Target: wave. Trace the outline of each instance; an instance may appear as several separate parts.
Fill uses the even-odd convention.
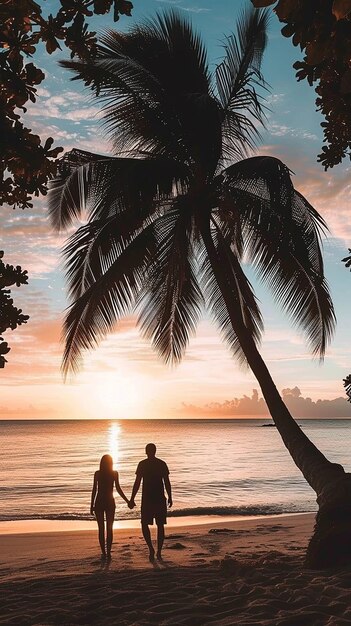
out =
[[[169,510],[168,517],[179,517],[216,516],[220,517],[229,516],[253,516],[251,517],[296,513],[312,512],[315,510],[305,505],[300,506],[292,504],[290,505],[263,505],[231,506],[197,507]],[[8,521],[41,520],[66,521],[93,521],[92,515],[76,512],[29,514],[24,513],[16,514],[0,514],[0,522]],[[118,515],[119,520],[137,519],[141,516],[137,513],[133,513],[126,515]]]
[[[168,511],[168,517],[205,516],[257,516],[296,512],[296,509],[293,505],[287,508],[279,505],[248,505],[246,506],[226,506],[204,507],[199,507],[179,509]]]

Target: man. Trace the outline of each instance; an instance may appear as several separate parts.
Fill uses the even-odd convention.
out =
[[[164,525],[166,524],[167,510],[166,499],[164,493],[164,488],[166,489],[169,507],[172,507],[172,497],[170,480],[168,467],[164,461],[156,457],[156,446],[152,443],[148,443],[145,449],[147,458],[139,462],[136,472],[136,477],[129,505],[129,509],[135,506],[135,498],[142,480],[141,523],[143,536],[149,549],[149,560],[153,563],[155,556],[155,551],[152,543],[149,525],[153,525],[154,518],[157,526],[157,551],[156,556],[158,560],[163,560],[161,555],[164,539]]]

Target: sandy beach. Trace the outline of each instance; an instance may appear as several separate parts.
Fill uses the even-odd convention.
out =
[[[148,563],[146,549],[138,528],[116,529],[111,563],[100,561],[95,530],[85,530],[54,532],[38,532],[0,535],[0,591],[1,597],[0,624],[20,626],[33,625],[41,626],[85,624],[135,626],[157,624],[171,626],[213,624],[217,626],[236,624],[336,626],[351,623],[351,605],[350,600],[351,572],[316,572],[302,569],[304,551],[313,527],[313,514],[230,521],[217,520],[198,525],[168,526],[163,563]]]

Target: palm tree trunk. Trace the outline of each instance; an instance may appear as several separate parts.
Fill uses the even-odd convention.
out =
[[[210,228],[203,228],[201,233],[215,278],[220,288],[234,330],[238,338],[249,365],[257,379],[273,420],[283,441],[295,463],[317,495],[319,510],[316,520],[315,532],[308,548],[306,562],[310,567],[326,567],[351,561],[351,475],[346,473],[341,465],[330,462],[316,447],[296,423],[282,399],[249,331],[244,322],[238,298],[232,263],[214,244]],[[239,262],[235,271],[242,272]]]

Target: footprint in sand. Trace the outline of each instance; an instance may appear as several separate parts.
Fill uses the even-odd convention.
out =
[[[172,544],[167,546],[167,549],[177,550],[181,550],[186,549],[186,546],[179,542],[178,542],[174,544]]]
[[[210,535],[211,534],[221,534],[234,533],[239,532],[234,529],[224,528],[213,528],[208,531]]]
[[[167,535],[167,539],[173,539],[171,540],[181,539],[185,537],[185,535],[183,534],[169,534],[171,535]]]

